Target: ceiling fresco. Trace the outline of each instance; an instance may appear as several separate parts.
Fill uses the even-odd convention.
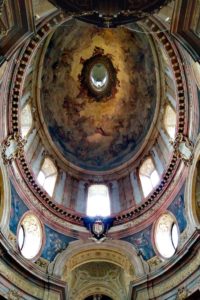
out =
[[[152,50],[146,35],[133,32],[125,28],[109,29],[102,29],[76,21],[71,21],[66,23],[56,31],[52,37],[45,55],[42,77],[41,98],[41,106],[43,117],[51,138],[57,148],[68,161],[86,170],[103,171],[112,169],[130,160],[140,147],[146,136],[153,120],[156,103],[156,73]],[[83,87],[80,79],[83,75],[84,62],[95,56],[97,53],[109,59],[116,73],[116,85],[110,94],[98,100]]]

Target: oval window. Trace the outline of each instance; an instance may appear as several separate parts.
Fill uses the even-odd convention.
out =
[[[161,256],[165,258],[169,258],[173,256],[177,248],[179,235],[178,234],[178,227],[176,223],[174,218],[170,214],[166,213],[161,216],[158,220],[156,224],[154,234],[156,247]]]
[[[22,219],[19,226],[18,233],[17,242],[18,240],[18,246],[21,253],[25,258],[31,260],[33,259],[39,254],[42,247],[43,237],[42,225],[38,218],[33,214],[31,213],[27,213],[29,214],[25,214],[25,215]]]

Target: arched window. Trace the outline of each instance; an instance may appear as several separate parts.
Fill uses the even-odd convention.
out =
[[[32,213],[26,213],[19,224],[18,234],[17,238],[18,244],[19,249],[21,253],[26,259],[33,260],[40,253],[42,246],[43,239],[43,235],[42,226],[38,218]]]
[[[88,190],[87,205],[87,215],[90,216],[106,216],[110,215],[110,204],[109,191],[107,186],[103,184],[94,184],[90,186],[89,186]]]
[[[176,114],[172,107],[168,104],[166,107],[164,115],[164,126],[167,133],[172,140],[175,138],[176,126]]]
[[[27,136],[29,132],[32,127],[33,123],[32,113],[31,111],[31,107],[29,103],[25,105],[21,112],[21,129],[22,137],[26,137]]]
[[[158,251],[160,255],[164,258],[169,258],[173,256],[177,248],[178,244],[178,227],[174,217],[170,214],[169,213],[165,213],[160,217],[156,223],[154,233],[155,244]]]
[[[149,193],[154,189],[152,188],[156,187],[159,182],[159,176],[157,171],[151,158],[149,157],[144,161],[139,170],[139,175],[142,187],[143,193],[145,197],[149,195]]]
[[[40,171],[38,175],[37,179],[39,183],[46,191],[51,197],[53,194],[54,189],[57,177],[57,169],[53,162],[52,162],[50,158],[45,158]]]

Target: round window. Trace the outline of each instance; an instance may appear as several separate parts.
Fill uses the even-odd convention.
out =
[[[38,218],[33,214],[31,213],[27,213],[22,219],[19,225],[18,232],[17,240],[18,242],[18,246],[21,253],[26,259],[33,260],[39,254],[42,247],[43,237],[42,225]]]
[[[178,244],[178,227],[174,219],[171,215],[171,214],[166,213],[161,216],[158,220],[155,226],[154,236],[155,238],[155,244],[157,249],[161,256],[165,258],[169,258],[173,256],[177,248]]]

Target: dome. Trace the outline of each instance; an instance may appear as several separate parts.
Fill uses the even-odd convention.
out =
[[[107,0],[98,1],[44,0],[17,0],[0,2],[0,92],[0,152],[0,298],[11,299],[37,299],[102,300],[199,299],[199,249],[200,237],[199,182],[200,166],[199,78],[198,1],[164,0],[119,1]]]
[[[154,59],[150,42],[146,36],[142,36],[133,31],[126,28],[118,28],[112,31],[108,29],[97,29],[96,27],[72,20],[57,29],[49,41],[45,55],[41,83],[41,93],[39,103],[48,135],[55,147],[65,159],[79,168],[95,171],[105,171],[113,169],[131,160],[144,143],[149,133],[156,109],[157,93],[156,70]],[[99,81],[99,87],[93,76],[104,76]],[[82,34],[77,40],[80,31]],[[142,76],[143,80],[139,81]]]

